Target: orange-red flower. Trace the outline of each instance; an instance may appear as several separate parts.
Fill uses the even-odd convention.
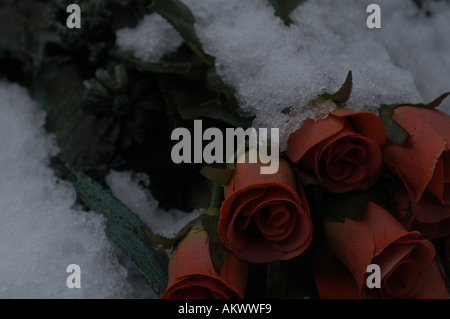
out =
[[[172,254],[169,265],[169,279],[168,286],[161,297],[164,299],[233,299],[237,298],[242,299],[244,296],[247,279],[247,263],[241,260],[230,253],[228,253],[223,263],[219,274],[215,271],[210,254],[208,234],[202,227],[196,227],[177,245]]]
[[[321,298],[450,298],[446,286],[438,267],[434,261],[435,251],[433,244],[429,241],[422,238],[420,233],[416,231],[408,231],[388,212],[376,204],[370,203],[366,212],[359,219],[347,219],[343,222],[325,220],[324,225],[325,234],[330,254],[324,253],[315,270],[316,285]],[[381,288],[369,288],[366,283],[368,274],[367,267],[371,264],[378,264],[380,269]]]
[[[289,136],[286,153],[293,162],[299,163],[314,172],[322,186],[334,193],[341,193],[353,190],[361,190],[366,189],[373,185],[379,176],[382,166],[382,155],[380,147],[385,142],[386,134],[384,124],[376,114],[369,112],[357,112],[344,108],[337,108],[324,119],[316,120],[308,119],[303,122],[301,127]]]
[[[310,244],[312,237],[312,224],[308,206],[302,188],[297,182],[294,172],[285,160],[280,159],[278,173],[264,175],[260,174],[261,163],[237,163],[231,180],[224,190],[225,198],[221,207],[221,214],[218,227],[218,234],[223,244],[237,256],[250,262],[266,262],[274,260],[286,260],[301,254]]]
[[[442,220],[442,216],[446,216],[450,207],[441,204],[433,198],[431,194],[425,193],[419,202],[416,202],[410,199],[405,188],[397,188],[394,194],[394,198],[398,214],[406,228],[409,230],[418,230],[426,239],[433,239],[445,237],[450,235],[450,217]]]
[[[383,156],[386,166],[403,181],[413,206],[414,218],[416,223],[431,225],[443,222],[447,224],[450,222],[450,116],[438,110],[421,108],[412,106],[401,106],[394,109],[393,119],[410,134],[404,146],[389,142],[383,148]]]

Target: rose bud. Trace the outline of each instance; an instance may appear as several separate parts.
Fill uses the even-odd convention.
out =
[[[331,112],[326,118],[318,120],[307,119],[302,123],[301,127],[289,136],[286,154],[291,160],[313,171],[319,181],[323,187],[334,193],[341,193],[353,190],[364,190],[373,185],[379,176],[382,168],[382,155],[380,147],[385,142],[386,134],[384,124],[376,114],[369,112],[357,112],[341,107]]]
[[[450,116],[438,110],[409,106],[402,106],[394,109],[393,117],[394,121],[408,132],[409,136],[403,146],[390,142],[383,147],[383,156],[384,162],[389,169],[401,179],[414,206],[415,219],[419,222],[429,224],[450,219]]]
[[[284,159],[280,158],[278,171],[274,174],[260,174],[261,163],[236,163],[232,178],[224,190],[225,199],[222,203],[218,228],[218,235],[223,244],[237,256],[247,261],[257,263],[267,262],[275,260],[286,260],[301,254],[310,244],[312,237],[312,223],[308,206],[302,188],[297,182],[294,171]]]
[[[160,298],[165,299],[243,299],[246,287],[248,266],[247,263],[241,260],[230,253],[228,253],[221,267],[220,274],[215,271],[210,254],[208,234],[201,226],[197,226],[190,231],[175,248],[171,256],[169,264],[169,279],[168,286]]]
[[[422,238],[420,233],[416,231],[407,231],[389,212],[371,201],[366,212],[356,219],[347,219],[343,222],[324,219],[324,230],[328,248],[330,253],[325,250],[315,268],[315,278],[319,295],[324,298],[450,298],[438,266],[434,261],[435,251],[433,244],[429,241]],[[372,264],[378,265],[380,270],[380,287],[370,287],[367,283],[368,276],[367,267]]]

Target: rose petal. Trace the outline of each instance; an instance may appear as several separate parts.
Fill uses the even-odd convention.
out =
[[[383,150],[384,161],[387,166],[402,179],[412,200],[419,201],[425,190],[433,175],[436,163],[443,152],[448,146],[446,141],[434,127],[434,123],[430,124],[420,117],[414,112],[410,112],[410,108],[399,107],[395,109],[393,119],[409,133],[410,135],[406,143],[402,146],[392,143],[387,143]]]
[[[419,202],[412,201],[411,203],[414,214],[416,220],[422,223],[436,223],[444,220],[450,218],[450,206],[446,205],[442,205],[436,198],[425,192]]]
[[[350,219],[346,218],[344,222],[332,221],[324,218],[324,226],[328,245],[333,253],[352,274],[358,287],[360,288],[365,284],[364,280],[366,275],[366,270],[372,259],[375,245],[371,230],[366,222],[360,219]]]
[[[286,150],[286,154],[290,159],[292,161],[296,163],[304,156],[306,152],[319,143],[341,131],[344,126],[346,121],[345,118],[329,115],[327,118],[318,120],[316,121],[312,119],[306,119],[302,124],[300,128],[288,136],[288,145]]]
[[[291,189],[293,193],[297,192],[297,181],[287,161],[280,159],[278,172],[274,174],[261,174],[260,171],[261,164],[257,163],[236,163],[232,178],[229,184],[224,187],[224,194],[226,199],[233,193],[239,190],[250,188],[260,188],[265,186],[263,185],[274,184],[280,184]]]
[[[359,289],[351,273],[345,267],[330,251],[327,247],[322,247],[320,251],[319,257],[314,267],[314,278],[318,293],[321,299],[356,299],[361,297]]]
[[[334,115],[340,117],[346,117],[351,123],[354,130],[362,135],[371,139],[375,141],[380,146],[384,144],[386,140],[386,132],[384,124],[380,118],[375,113],[369,112],[358,112],[351,110],[347,108],[337,108],[331,112]]]
[[[291,258],[303,252],[312,240],[312,224],[307,203],[302,188],[298,185],[293,171],[287,161],[280,159],[278,172],[274,174],[262,175],[259,169],[261,164],[237,163],[231,181],[225,188],[225,199],[222,203],[218,227],[218,236],[223,244],[238,257],[251,262],[266,262],[289,257]],[[271,209],[271,204],[279,208],[283,206],[282,212],[292,214],[289,218],[292,223],[283,223],[279,229],[273,225],[263,225],[256,215]],[[279,219],[273,219],[274,224],[280,223]],[[254,191],[254,189],[264,189],[264,193],[260,191]],[[292,236],[291,231],[300,233]]]
[[[350,125],[346,124],[344,128],[337,134],[325,140],[312,149],[308,153],[303,160],[307,166],[312,167],[322,185],[330,191],[338,193],[347,192],[354,189],[366,189],[373,185],[381,172],[382,164],[382,153],[378,144],[374,141],[352,131]],[[364,148],[364,156],[358,150],[357,158],[351,162],[349,157],[342,158],[343,163],[339,164],[344,174],[348,174],[347,180],[341,176],[334,176],[328,173],[328,164],[330,164],[330,156],[334,157],[333,149],[340,149],[340,152],[348,152],[360,147]],[[354,172],[350,170],[355,167],[356,160],[361,157],[365,158],[365,161],[356,166],[357,168]],[[327,150],[331,147],[331,151]],[[335,142],[338,145],[334,146]]]
[[[372,260],[372,262],[380,266],[381,274],[381,278],[385,278],[388,274],[392,273],[398,264],[407,256],[408,256],[415,247],[415,243],[410,243],[408,244],[391,244],[384,249],[381,253]]]
[[[408,297],[411,295],[411,291],[414,291],[418,288],[416,288],[418,277],[418,272],[416,263],[410,260],[406,260],[398,265],[390,276],[386,280],[384,284],[384,288],[386,293],[395,298],[404,297]]]
[[[430,124],[439,135],[448,143],[450,143],[450,117],[448,114],[437,109],[430,109],[411,106],[403,106],[395,109],[394,115],[402,118],[404,123],[411,119],[411,124],[413,119],[419,119],[419,120]],[[450,145],[447,145],[447,149],[449,149]],[[397,118],[394,119],[397,121]]]
[[[161,298],[164,299],[214,299],[212,298],[221,299],[231,299],[236,297],[221,281],[215,278],[198,275],[193,275],[177,283],[164,292]]]
[[[408,232],[403,225],[400,224],[390,213],[375,203],[371,202],[368,207],[367,211],[362,218],[369,226],[373,236],[374,244],[373,256],[377,256],[382,251],[389,245],[406,236],[408,242],[416,242],[420,234],[417,232]]]
[[[246,283],[247,273],[247,264],[230,253],[227,255],[221,269],[221,275],[217,274],[212,264],[209,247],[208,234],[201,228],[195,228],[189,232],[187,236],[177,245],[172,254],[169,266],[169,278],[168,287],[160,298],[199,298],[216,296],[221,296],[224,298],[243,298]]]
[[[441,201],[441,203],[445,205],[444,198],[443,199],[444,193],[444,188],[445,184],[444,179],[444,165],[442,157],[440,157],[437,161],[435,167],[433,175],[431,179],[426,188],[427,192],[428,191]]]
[[[296,211],[290,212],[286,210],[281,211],[277,210],[270,213],[271,214],[279,215],[283,215],[282,219],[286,221],[282,224],[277,226],[269,224],[263,223],[260,218],[261,212],[255,216],[255,221],[258,228],[262,235],[267,239],[273,241],[279,241],[289,237],[293,229],[294,229],[297,218],[296,218],[298,213]],[[269,207],[272,208],[273,206]]]

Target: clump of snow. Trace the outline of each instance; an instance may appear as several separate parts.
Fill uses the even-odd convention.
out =
[[[112,171],[105,177],[105,181],[110,188],[113,194],[133,212],[155,233],[170,237],[174,236],[178,231],[190,221],[199,216],[202,211],[187,212],[177,209],[165,210],[159,207],[159,203],[154,197],[148,189],[150,181],[147,175],[142,173]]]
[[[124,52],[130,53],[135,57],[140,59],[145,62],[155,62],[165,54],[173,52],[184,42],[177,32],[164,18],[154,13],[144,16],[137,26],[134,28],[125,28],[117,30],[116,35],[116,43],[119,49]]]
[[[411,102],[418,103],[446,92],[450,86],[448,74],[450,37],[448,37],[450,8],[448,4],[436,4],[431,19],[421,15],[411,0],[387,1],[377,1],[381,8],[381,29],[369,29],[365,23],[369,14],[365,11],[372,1],[364,0],[312,0],[304,2],[289,15],[295,23],[286,27],[281,19],[275,16],[273,7],[267,1],[215,0],[183,0],[196,17],[196,31],[205,51],[216,58],[217,71],[227,84],[235,88],[242,109],[255,114],[254,127],[280,127],[280,146],[285,148],[288,135],[299,126],[304,119],[322,117],[327,108],[312,109],[308,103],[320,93],[337,91],[343,83],[349,70],[353,73],[353,93],[347,105],[356,110],[372,110],[380,104]],[[288,106],[293,110],[289,115],[281,113]]]
[[[26,90],[18,85],[0,81],[0,281],[0,299],[11,298],[127,298],[136,296],[134,289],[127,278],[127,270],[119,263],[115,249],[104,233],[105,221],[102,216],[92,212],[87,212],[75,206],[76,193],[70,184],[57,179],[49,165],[49,156],[56,154],[57,150],[55,141],[47,134],[43,126],[45,122],[45,114],[29,96]],[[66,282],[69,275],[66,268],[71,264],[78,264],[80,268],[81,288],[68,288]]]
[[[379,3],[384,7],[385,3],[388,9],[383,11],[383,31],[377,33],[377,39],[384,44],[393,62],[401,68],[411,72],[423,102],[430,102],[442,94],[450,91],[450,38],[449,34],[450,26],[450,3],[443,1],[438,2],[434,1],[428,3],[432,15],[428,17],[423,12],[419,13],[411,6],[400,6],[396,8],[392,2],[384,0]],[[443,103],[441,109],[450,114],[450,99]]]

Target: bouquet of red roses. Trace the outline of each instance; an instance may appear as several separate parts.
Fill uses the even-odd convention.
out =
[[[444,267],[450,259],[450,116],[436,109],[449,93],[444,94],[429,104],[417,104],[381,105],[377,114],[369,111],[354,111],[344,106],[351,93],[352,81],[350,72],[342,88],[334,94],[321,94],[312,104],[331,102],[337,107],[321,119],[307,119],[289,137],[286,150],[280,154],[279,169],[275,174],[261,175],[260,168],[263,164],[238,161],[219,172],[221,182],[217,182],[211,206],[198,218],[189,224],[166,246],[174,248],[169,266],[169,284],[161,298],[244,298],[255,285],[264,288],[263,296],[282,298],[310,297],[327,298],[449,298]],[[146,229],[147,233],[152,240],[163,238]],[[206,167],[204,174],[212,176]],[[247,153],[258,151],[250,148]]]

